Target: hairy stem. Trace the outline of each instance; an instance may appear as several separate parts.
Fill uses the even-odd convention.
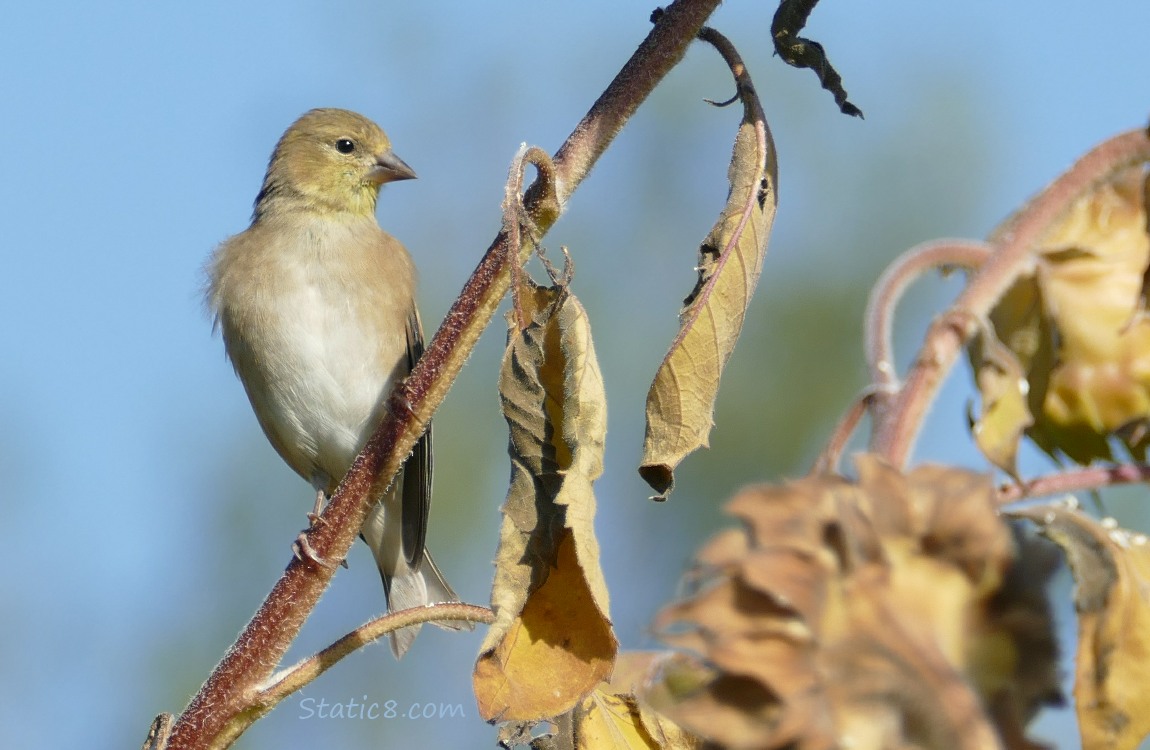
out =
[[[981,266],[993,251],[989,244],[975,241],[946,239],[923,243],[907,251],[896,259],[881,276],[870,294],[865,314],[864,331],[864,344],[872,387],[875,393],[874,408],[879,408],[897,392],[900,382],[895,368],[893,346],[893,323],[896,306],[910,285],[927,272],[950,266],[973,270]]]
[[[405,610],[376,618],[362,625],[317,653],[272,676],[268,685],[255,691],[250,697],[248,709],[239,713],[225,726],[217,740],[222,744],[231,744],[249,727],[273,709],[281,701],[302,688],[347,656],[364,646],[392,632],[408,626],[436,622],[459,621],[491,624],[495,614],[488,608],[455,602],[437,604]]]
[[[867,389],[854,399],[850,407],[836,425],[822,452],[814,463],[811,472],[812,476],[829,473],[837,473],[842,454],[860,422],[872,407],[877,393],[873,387]]]
[[[1000,486],[997,495],[997,503],[1004,505],[1027,499],[1100,489],[1104,487],[1126,484],[1150,482],[1150,466],[1143,464],[1127,464],[1114,466],[1091,466],[1038,477],[1021,483],[1010,483]]]

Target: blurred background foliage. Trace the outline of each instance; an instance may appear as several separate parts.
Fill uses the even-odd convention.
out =
[[[5,224],[0,379],[0,464],[9,574],[0,578],[0,746],[136,747],[155,712],[181,708],[279,575],[311,501],[310,490],[282,464],[264,440],[199,303],[200,266],[214,244],[244,227],[271,147],[288,122],[311,106],[347,106],[378,120],[422,179],[383,192],[380,222],[412,249],[422,272],[422,317],[432,329],[496,232],[507,164],[522,140],[554,151],[647,31],[649,5],[612,3],[392,4],[354,0],[174,6],[126,2],[93,6],[66,0],[48,25],[32,2],[2,10],[0,66],[4,73],[0,197]],[[645,390],[675,331],[678,307],[693,283],[696,248],[725,200],[727,164],[739,114],[701,102],[729,97],[733,86],[717,54],[695,46],[619,137],[545,241],[554,260],[567,245],[576,263],[575,291],[589,311],[609,397],[608,470],[598,485],[598,529],[617,632],[625,648],[654,647],[646,627],[700,542],[726,523],[720,506],[741,484],[804,474],[841,411],[866,384],[859,328],[866,292],[889,259],[916,242],[943,235],[980,236],[1097,140],[1144,122],[1150,95],[1144,53],[1150,6],[1136,2],[1053,9],[1044,3],[840,3],[825,1],[806,32],[823,43],[866,121],[843,117],[809,71],[790,70],[771,54],[771,3],[729,2],[712,19],[741,49],[764,103],[779,153],[780,203],[764,274],[720,395],[711,449],[686,460],[669,503],[657,506],[637,474]],[[428,628],[398,665],[382,645],[347,660],[251,729],[239,747],[493,746],[494,734],[476,715],[469,676],[481,633],[460,636]],[[437,475],[429,545],[465,601],[486,602],[508,465],[494,384],[504,336],[498,322],[485,336],[436,419]],[[383,600],[368,553],[357,546],[288,658],[302,657],[382,610]],[[966,439],[963,409],[970,389],[956,377],[924,435],[921,456],[986,468]],[[301,699],[459,705],[465,718],[368,720],[302,719]],[[921,283],[902,308],[898,350],[907,358],[929,319],[959,287],[954,279]],[[1114,508],[1125,523],[1147,528],[1140,491]],[[1084,38],[1107,40],[1101,54],[1070,54]],[[1053,716],[1044,732],[1065,742],[1068,718]]]

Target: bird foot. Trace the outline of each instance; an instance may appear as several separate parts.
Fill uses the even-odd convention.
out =
[[[314,527],[320,524],[327,523],[319,516],[325,506],[327,501],[326,495],[323,490],[317,490],[315,503],[312,511],[307,514],[307,517],[311,526]]]
[[[406,397],[405,388],[400,387],[394,390],[388,401],[388,409],[394,415],[398,416],[404,414],[416,421],[422,431],[426,432],[428,425],[420,417],[411,401]]]
[[[302,531],[292,545],[293,555],[302,562],[311,562],[320,566],[331,569],[335,569],[339,566],[327,560],[318,555],[308,540],[307,531]]]

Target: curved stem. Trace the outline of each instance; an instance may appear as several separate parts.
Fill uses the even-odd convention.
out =
[[[322,650],[273,676],[271,683],[260,691],[259,701],[270,707],[284,698],[303,687],[345,657],[362,647],[392,632],[414,625],[443,622],[465,622],[491,624],[495,617],[494,611],[486,607],[456,602],[442,603],[399,611],[378,617],[360,626]]]
[[[951,266],[972,270],[981,266],[992,252],[992,247],[984,242],[956,239],[941,239],[920,244],[905,252],[887,267],[870,294],[865,314],[864,331],[864,344],[872,385],[879,392],[893,392],[898,390],[899,380],[895,367],[893,348],[893,322],[895,310],[903,295],[913,282],[929,271]]]
[[[851,406],[835,427],[832,434],[822,452],[815,462],[811,471],[811,475],[817,475],[836,472],[840,461],[842,453],[858,425],[862,419],[872,407],[876,392],[873,388],[869,388],[854,400]]]
[[[1092,466],[1043,476],[1021,483],[1011,483],[1002,485],[997,491],[997,501],[1001,506],[1033,498],[1099,489],[1104,487],[1128,484],[1150,482],[1150,465],[1142,464],[1126,464],[1106,467]]]
[[[962,348],[976,332],[979,324],[1018,277],[1034,266],[1033,251],[1049,228],[1065,214],[1073,202],[1122,169],[1150,160],[1150,137],[1144,129],[1140,129],[1119,135],[1097,146],[1028,203],[990,240],[995,249],[950,309],[957,314],[941,316],[932,326],[904,385],[886,408],[877,411],[870,447],[896,467],[904,467],[926,414],[946,374],[950,371]]]
[[[411,625],[450,621],[476,622],[490,624],[494,619],[494,611],[480,606],[454,602],[437,604],[404,610],[379,617],[362,625],[315,654],[272,676],[267,686],[257,690],[249,698],[250,708],[237,714],[224,728],[217,739],[222,744],[230,744],[254,723],[268,713],[284,699],[304,687],[344,658],[364,646],[392,632]]]

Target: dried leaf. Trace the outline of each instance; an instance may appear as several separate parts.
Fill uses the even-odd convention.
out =
[[[569,709],[573,703],[593,689],[610,671],[616,643],[608,621],[599,613],[576,558],[570,530],[564,532],[555,564],[543,585],[532,591],[517,618],[513,620],[505,635],[491,648],[482,651],[475,668],[474,685],[481,716],[490,721],[533,721],[557,715]]]
[[[658,750],[659,747],[646,731],[641,722],[638,708],[634,700],[626,697],[596,691],[582,701],[574,713],[574,747],[578,750]]]
[[[702,550],[701,568],[693,572],[692,596],[667,606],[654,623],[665,641],[699,654],[705,662],[686,655],[663,661],[661,677],[641,690],[641,696],[679,725],[725,747],[868,748],[911,747],[991,748],[1009,738],[1015,748],[1038,707],[1057,698],[1056,656],[1049,613],[1040,592],[1051,569],[1017,562],[1011,530],[997,514],[990,477],[947,467],[925,466],[905,475],[872,456],[859,458],[857,483],[829,475],[743,491],[727,507],[743,524],[741,544],[725,532]]]
[[[587,697],[573,711],[571,746],[578,750],[694,750],[700,743],[667,720],[648,709],[644,710],[633,695],[597,690]]]
[[[797,35],[805,25],[818,0],[781,0],[772,23],[772,32],[776,51],[787,64],[800,68],[810,68],[816,73],[823,88],[831,92],[842,113],[851,116],[863,117],[862,111],[847,99],[847,91],[843,88],[841,77],[830,63],[821,44]]]
[[[605,398],[584,309],[564,288],[529,285],[518,296],[531,323],[521,333],[512,322],[500,380],[500,394],[511,434],[512,479],[505,505],[492,597],[496,618],[481,649],[473,679],[481,714],[488,720],[532,721],[565,713],[610,673],[617,646],[609,619],[607,590],[598,561],[599,552],[593,529],[595,502],[591,483],[601,474],[606,422]]]
[[[1064,443],[1075,460],[1110,457],[1094,446],[1097,440],[1133,423],[1150,424],[1150,324],[1142,294],[1142,283],[1150,255],[1142,193],[1143,169],[1132,167],[1076,204],[1062,224],[1045,239],[1046,249],[1039,275],[1047,312],[1057,323],[1060,362],[1052,371],[1043,410],[1060,449]]]
[[[1005,382],[987,371],[982,349],[976,345],[971,350],[983,403],[983,417],[977,425],[979,444],[994,463],[1011,471],[1021,428],[1047,453],[1085,464],[1095,459],[1112,460],[1110,438],[1117,438],[1136,458],[1144,458],[1150,426],[1150,317],[1147,313],[1144,286],[1150,259],[1143,167],[1133,165],[1079,198],[1036,247],[1036,274],[1019,279],[991,313],[990,322],[998,339],[1011,351],[1027,381],[1020,393],[1013,372],[1004,372]],[[1023,408],[1033,415],[1033,425],[1026,425]]]
[[[981,398],[981,413],[978,419],[971,421],[971,429],[977,446],[993,464],[1017,479],[1016,459],[1019,444],[1024,432],[1035,423],[1028,404],[1027,395],[1030,387],[1021,364],[1011,351],[995,338],[992,331],[984,331],[971,344],[971,357]]]
[[[582,748],[633,748],[671,750],[693,750],[701,746],[701,740],[688,734],[635,696],[635,689],[647,682],[653,669],[668,652],[624,652],[619,655],[610,681],[601,685],[572,709],[554,720],[556,731],[552,736],[553,746],[559,750]]]
[[[1076,582],[1075,602],[1078,615],[1078,652],[1076,660],[1075,700],[1084,750],[1136,748],[1150,732],[1150,549],[1144,536],[1098,522],[1069,506],[1053,507],[1046,506],[1018,511],[1015,515],[1035,520],[1042,532],[1064,549]]]
[[[722,370],[733,350],[760,275],[776,207],[777,167],[774,147],[760,103],[745,69],[737,81],[744,111],[729,170],[730,190],[726,206],[699,250],[698,280],[680,315],[680,329],[656,375],[648,393],[646,408],[647,425],[640,474],[659,493],[657,499],[664,500],[673,488],[675,467],[691,452],[707,445]]]

